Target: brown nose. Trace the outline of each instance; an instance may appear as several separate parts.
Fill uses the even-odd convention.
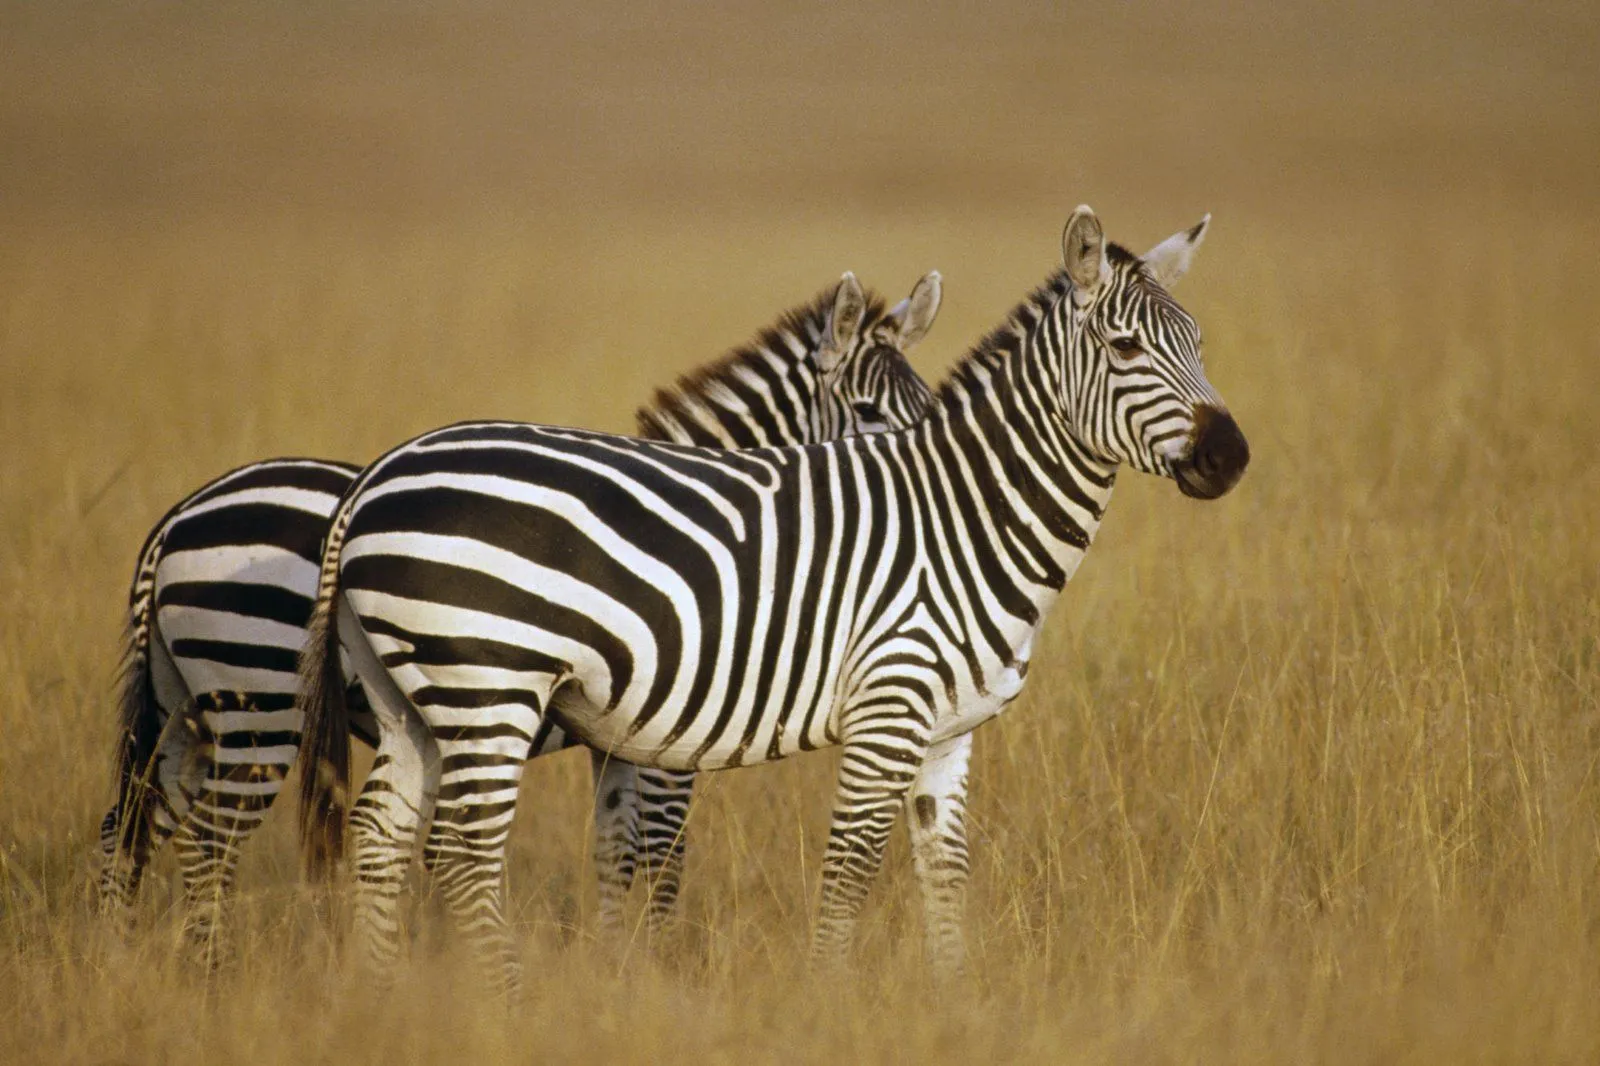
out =
[[[1213,499],[1226,493],[1238,482],[1248,464],[1250,456],[1248,443],[1235,421],[1227,411],[1208,405],[1201,405],[1195,410],[1193,445],[1189,458],[1174,471],[1181,492],[1198,498]]]

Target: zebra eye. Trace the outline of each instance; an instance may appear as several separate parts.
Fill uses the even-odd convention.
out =
[[[1133,335],[1110,338],[1110,344],[1119,353],[1125,355],[1132,355],[1140,352],[1142,347]]]
[[[859,419],[868,422],[885,422],[883,415],[878,405],[868,402],[856,402],[852,406],[854,412]]]

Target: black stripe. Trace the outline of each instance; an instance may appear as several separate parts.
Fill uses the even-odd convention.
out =
[[[349,561],[342,570],[344,590],[374,590],[445,605],[458,606],[510,618],[539,618],[542,627],[594,649],[605,661],[617,693],[631,680],[634,668],[631,650],[611,633],[576,611],[476,571],[413,557],[371,555]],[[532,655],[515,645],[483,639],[407,635],[396,626],[397,635],[416,644],[427,662],[459,662],[544,670],[554,662],[548,656]],[[381,619],[363,615],[360,623],[369,633],[381,632],[385,623]],[[410,651],[385,655],[385,665],[391,668],[412,659]],[[452,650],[471,657],[452,658]]]
[[[209,661],[244,668],[263,669],[292,674],[297,670],[297,651],[272,646],[241,644],[228,641],[193,638],[183,638],[171,642],[170,650],[174,657]]]
[[[451,665],[459,663],[475,663],[510,671],[561,674],[571,665],[556,657],[521,646],[484,638],[450,636],[416,633],[381,617],[361,617],[362,628],[368,633],[390,636],[410,647],[406,650],[387,653],[383,658],[386,666],[410,663],[425,665]]]
[[[295,554],[313,563],[320,563],[322,542],[329,526],[331,515],[318,515],[297,509],[266,503],[240,503],[197,514],[180,516],[174,520],[164,541],[163,552],[169,554],[184,551],[247,545],[270,545]],[[330,512],[336,501],[330,499]]]
[[[537,694],[521,689],[498,689],[425,685],[408,694],[411,701],[418,706],[444,707],[455,709],[477,709],[500,705],[519,705],[537,708],[539,704]]]
[[[218,734],[215,739],[218,747],[233,750],[263,747],[299,746],[300,734],[297,730],[284,730],[262,731],[245,729],[226,731]]]
[[[173,582],[162,586],[159,595],[159,607],[186,606],[268,620],[304,629],[308,625],[313,605],[310,598],[284,586],[223,581],[197,581],[193,582]]]

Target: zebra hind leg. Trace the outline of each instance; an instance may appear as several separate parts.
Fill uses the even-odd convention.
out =
[[[132,910],[148,864],[173,833],[176,824],[162,807],[147,815],[142,812],[126,812],[119,806],[114,806],[103,818],[100,830],[101,863],[96,886],[97,908],[101,917],[119,930],[126,930],[132,922]],[[147,818],[148,824],[136,833],[129,830],[125,820],[131,817]]]
[[[420,827],[429,821],[439,786],[441,761],[438,746],[423,720],[410,705],[383,701],[375,709],[382,724],[375,763],[348,819],[354,840],[353,865],[355,878],[353,936],[369,985],[380,988],[390,985],[403,940],[399,914],[399,899],[413,858]]]
[[[970,733],[934,745],[920,769],[906,800],[915,869],[923,901],[925,953],[936,972],[947,977],[959,976],[965,967],[964,913],[969,872],[969,857],[966,827],[967,776],[973,737]]]
[[[103,818],[100,827],[101,862],[96,891],[98,912],[108,922],[124,931],[132,921],[132,908],[149,863],[177,830],[181,813],[186,807],[185,781],[178,775],[188,759],[192,735],[180,725],[187,710],[168,717],[144,766],[130,766],[119,788],[119,797]]]
[[[592,854],[597,884],[598,905],[597,924],[601,936],[610,939],[620,936],[624,923],[624,903],[634,879],[639,854],[640,772],[631,764],[596,750],[592,752],[595,785]]]
[[[913,782],[927,748],[926,727],[906,708],[880,699],[847,711],[833,815],[823,861],[820,909],[810,948],[813,964],[836,965],[845,959],[853,941],[857,918],[881,863],[887,841],[904,799]]]
[[[473,949],[488,984],[503,995],[512,995],[520,985],[521,967],[518,950],[506,915],[506,845],[515,811],[518,788],[527,757],[527,751],[506,751],[502,740],[491,739],[481,745],[466,740],[453,744],[444,758],[435,815],[424,850],[424,860],[456,926]]]
[[[190,764],[183,776],[200,780],[176,836],[175,846],[185,889],[186,909],[184,930],[203,962],[214,967],[228,957],[227,912],[231,905],[239,858],[244,842],[257,827],[283,786],[293,745],[262,746],[228,743],[230,736],[254,739],[252,721],[260,716],[250,695],[236,692],[214,692],[199,697],[185,723],[195,738],[186,755]]]
[[[674,916],[679,895],[685,851],[685,831],[695,774],[685,772],[640,768],[638,772],[642,861],[649,894],[647,902],[647,928],[653,936],[665,931]]]

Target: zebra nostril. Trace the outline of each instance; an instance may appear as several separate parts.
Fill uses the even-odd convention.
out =
[[[1202,405],[1196,408],[1189,456],[1186,463],[1187,479],[1180,478],[1180,483],[1193,490],[1199,484],[1206,487],[1205,498],[1211,498],[1229,490],[1242,474],[1249,461],[1248,445],[1231,415],[1225,411],[1208,405]]]
[[[1207,478],[1236,478],[1250,461],[1248,445],[1233,418],[1225,412],[1209,410],[1200,425],[1200,432],[1194,446],[1193,461],[1195,471]]]

